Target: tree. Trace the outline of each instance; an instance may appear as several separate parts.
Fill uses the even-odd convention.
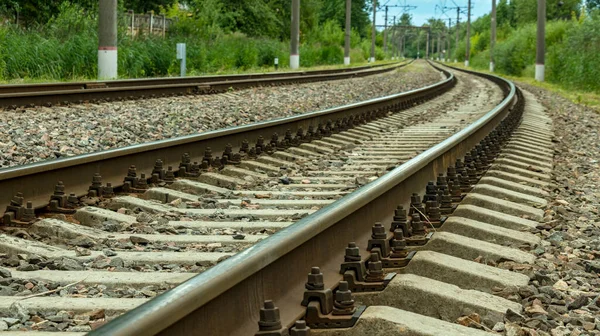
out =
[[[320,22],[323,23],[329,20],[335,20],[341,28],[345,27],[345,10],[346,0],[330,0],[328,1],[322,1],[320,13]],[[351,27],[355,30],[362,34],[361,37],[366,37],[366,27],[369,26],[370,22],[367,3],[365,0],[352,0],[351,11]]]
[[[586,7],[591,11],[596,9],[600,9],[600,0],[586,0]]]
[[[407,13],[404,13],[400,16],[398,24],[402,26],[411,26],[412,24],[412,15],[411,15]]]

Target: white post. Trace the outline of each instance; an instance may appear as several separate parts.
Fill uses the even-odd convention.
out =
[[[118,77],[117,60],[117,0],[100,0],[99,5],[99,18],[98,33],[99,37],[98,52],[98,79],[114,79]]]
[[[186,44],[184,43],[177,43],[177,52],[176,59],[181,60],[180,69],[180,77],[185,77],[186,75]]]

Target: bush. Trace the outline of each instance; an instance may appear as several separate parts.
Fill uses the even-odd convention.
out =
[[[169,14],[177,18],[166,38],[144,34],[135,37],[127,36],[126,23],[123,16],[119,15],[118,46],[118,72],[120,78],[150,77],[179,75],[180,62],[176,58],[176,43],[186,43],[187,70],[190,75],[198,75],[206,73],[265,67],[272,68],[276,56],[281,67],[289,67],[289,41],[280,41],[275,39],[250,37],[242,33],[225,31],[220,24],[224,17],[218,0],[206,0],[191,17],[176,7],[168,9]],[[59,6],[60,12],[45,25],[27,31],[15,26],[0,26],[0,79],[32,78],[46,80],[97,78],[97,11],[86,11],[76,4],[65,2]],[[327,20],[302,39],[300,49],[302,67],[343,63],[344,32],[335,20]],[[351,37],[351,55],[353,63],[364,62],[368,57],[362,51],[364,45],[370,45],[370,39],[361,41],[359,33],[353,30]],[[379,46],[376,51],[378,60],[385,56]]]

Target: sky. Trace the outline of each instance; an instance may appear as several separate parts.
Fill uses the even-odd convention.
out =
[[[446,11],[446,16],[440,8],[447,7],[456,7],[457,5],[464,8],[465,13],[468,0],[378,0],[378,6],[389,5],[387,6],[401,5],[416,6],[408,11],[412,16],[413,25],[422,25],[431,17],[444,19],[447,24],[448,17],[452,17],[452,24],[454,27],[456,16],[456,9]],[[491,11],[491,0],[471,0],[472,6],[471,13],[472,15],[471,20],[473,21],[477,18]],[[403,12],[403,8],[395,7],[389,7],[388,14],[388,24],[393,23],[392,18],[395,14],[398,18]],[[384,23],[385,10],[382,7],[377,13],[376,24],[379,25]],[[461,13],[460,18],[461,23],[466,21],[466,14]]]

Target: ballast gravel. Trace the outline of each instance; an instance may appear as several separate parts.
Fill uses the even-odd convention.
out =
[[[493,331],[505,336],[600,336],[600,141],[600,112],[571,102],[551,92],[529,85],[518,83],[521,87],[534,94],[545,107],[554,124],[554,170],[552,174],[553,186],[547,190],[550,194],[543,222],[532,232],[542,238],[542,243],[532,251],[538,258],[533,265],[521,264],[509,261],[497,266],[526,274],[531,278],[530,285],[523,288],[497,288],[494,294],[521,303],[524,309],[523,313],[508,311],[504,321],[494,326]]]
[[[275,87],[254,88],[213,95],[194,95],[98,104],[81,104],[64,107],[38,107],[12,111],[0,111],[0,129],[4,130],[0,135],[0,169],[7,167],[100,151],[136,144],[257,122],[335,107],[417,88],[437,82],[441,79],[441,74],[421,60],[391,73],[352,79]]]

